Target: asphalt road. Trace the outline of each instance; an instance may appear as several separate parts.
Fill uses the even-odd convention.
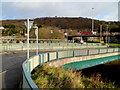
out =
[[[24,61],[25,59],[26,61],[26,56],[27,56],[26,52],[21,53],[23,52],[19,53],[15,53],[5,54],[1,54],[2,58],[2,71],[0,71],[0,81],[3,81],[1,82],[0,83],[0,89],[3,88],[18,88],[20,83],[22,79],[22,64]],[[30,52],[30,56],[36,55],[35,54],[35,52]],[[42,53],[41,51],[40,53]]]

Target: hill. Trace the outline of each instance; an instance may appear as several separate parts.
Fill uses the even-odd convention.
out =
[[[39,28],[48,26],[49,28],[49,26],[52,27],[56,27],[60,29],[75,30],[78,32],[81,31],[91,31],[91,26],[92,26],[91,24],[92,20],[88,18],[76,17],[77,18],[65,17],[45,17],[43,18],[35,18],[34,21],[37,25]],[[26,28],[24,24],[25,19],[20,19],[22,20],[6,20],[0,21],[1,23],[2,21],[2,26],[6,28],[6,31],[3,31],[2,34],[7,36],[8,34],[8,32],[10,36],[15,35],[19,36],[20,32],[22,36],[23,35],[26,33]],[[106,31],[107,29],[107,25],[109,25],[109,29],[110,27],[111,31],[115,31],[119,32],[120,24],[119,22],[108,22],[96,20],[94,20],[94,31],[95,31],[99,32],[100,30],[100,25],[103,25],[103,31]]]

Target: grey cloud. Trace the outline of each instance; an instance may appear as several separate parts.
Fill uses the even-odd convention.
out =
[[[94,11],[94,18],[103,19],[110,19],[105,17],[109,16],[110,17],[114,17],[114,18],[110,20],[116,20],[117,12],[117,3],[115,2],[86,2],[87,3],[83,2],[27,2],[25,3],[21,2],[17,3],[19,2],[10,3],[6,2],[8,3],[3,3],[3,9],[2,7],[3,17],[6,16],[7,16],[8,19],[13,17],[16,18],[26,18],[30,17],[32,18],[44,16],[79,16],[92,17],[92,9],[90,8],[94,7],[95,8]],[[110,14],[113,13],[115,14]]]

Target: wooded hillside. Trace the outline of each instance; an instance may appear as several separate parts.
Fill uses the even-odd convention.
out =
[[[39,28],[48,26],[55,27],[60,28],[58,29],[76,30],[77,32],[82,31],[91,31],[92,26],[91,24],[92,20],[88,18],[84,18],[80,17],[79,18],[75,17],[77,18],[63,17],[46,17],[42,18],[38,18],[34,19],[34,21],[37,25]],[[1,33],[4,35],[8,35],[8,31],[10,36],[11,35],[15,34],[15,35],[20,33],[24,33],[26,32],[26,28],[24,24],[25,19],[20,19],[22,20],[6,20],[0,21],[1,23],[2,21],[2,26],[8,30],[5,31]],[[120,29],[120,23],[118,22],[108,22],[96,20],[94,20],[94,31],[95,31],[99,32],[100,30],[100,25],[103,25],[103,31],[106,31],[108,27],[107,26],[109,26],[109,29],[110,27],[111,31],[115,31],[120,32],[119,27]]]

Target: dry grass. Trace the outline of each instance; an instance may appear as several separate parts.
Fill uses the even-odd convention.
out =
[[[96,74],[92,76],[89,78],[82,76],[82,74],[75,71],[69,70],[70,71],[65,71],[62,67],[56,68],[54,68],[47,65],[49,64],[45,64],[42,66],[40,66],[34,69],[34,71],[32,73],[32,78],[36,84],[39,88],[115,88],[115,87],[114,83],[108,83],[104,82],[101,80],[101,76],[100,74]]]
[[[64,39],[65,38],[63,33],[60,33],[59,30],[62,30],[60,28],[48,26],[44,26],[46,27],[39,28],[38,35],[39,39]],[[31,38],[35,38],[35,34],[34,30],[31,30],[30,32],[30,36]]]

